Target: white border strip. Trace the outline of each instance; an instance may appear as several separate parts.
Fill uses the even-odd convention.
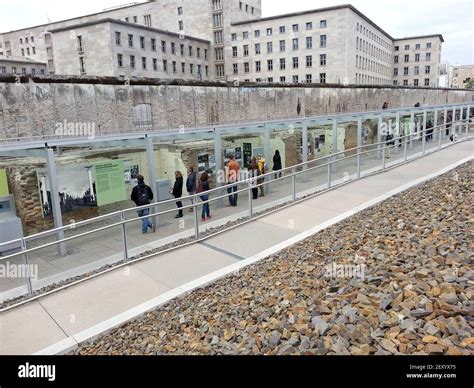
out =
[[[74,335],[33,354],[36,355],[44,355],[63,354],[74,350],[81,345],[92,341],[130,320],[155,309],[177,298],[185,296],[197,289],[205,287],[226,276],[237,273],[244,268],[260,261],[319,232],[387,199],[423,182],[430,180],[474,159],[474,154],[429,175],[421,177],[384,194],[370,200],[344,213],[276,245],[253,256],[194,280],[161,295]]]

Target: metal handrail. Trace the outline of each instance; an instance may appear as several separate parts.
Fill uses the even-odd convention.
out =
[[[136,211],[148,209],[159,206],[176,203],[176,198],[163,201],[157,202],[142,206],[129,208],[73,223],[34,234],[21,238],[2,243],[0,243],[0,247],[18,243],[24,239],[26,242],[34,240],[61,232],[75,229],[98,222],[105,219],[110,219],[132,211]],[[369,152],[380,151],[380,146],[386,145],[386,140],[381,142],[373,143],[359,146],[328,155],[278,170],[278,173],[283,173],[290,172],[290,175],[283,178],[291,176],[292,171],[303,168],[303,172],[307,171],[310,164],[326,159],[336,159],[331,162],[338,162],[347,158],[339,158],[337,156],[356,151],[351,157],[355,157],[358,155],[363,155],[364,151],[358,150],[367,147],[373,147],[378,149]],[[443,129],[454,124],[469,122],[469,118],[466,119],[456,120],[442,124],[429,128],[425,128],[406,135],[394,137],[391,141],[399,141],[402,139],[411,138],[415,135],[420,137],[425,136],[428,130],[433,130],[433,135],[437,129]],[[211,195],[226,189],[230,185],[222,185],[213,189],[206,191],[206,195]],[[179,201],[190,200],[195,201],[203,194],[197,193],[192,195],[180,197]],[[258,176],[258,180],[270,178],[276,173],[272,171]],[[148,217],[153,217],[168,213],[172,210],[149,214]],[[225,198],[230,194],[226,194],[213,199],[213,200]],[[252,179],[246,180],[237,182],[243,184]],[[323,164],[316,167],[326,166],[328,164]],[[269,183],[267,182],[260,184],[263,185]],[[58,240],[57,243],[63,240]]]
[[[190,196],[177,198],[163,202],[151,204],[126,210],[136,210],[149,209],[167,203],[174,203],[192,198],[194,203],[190,205],[183,206],[182,209],[194,208],[198,206],[220,200],[236,194],[247,192],[253,188],[257,188],[268,183],[264,178],[271,176],[286,170],[292,170],[291,174],[283,177],[271,180],[273,182],[290,178],[317,169],[330,166],[341,161],[358,157],[362,155],[376,152],[380,150],[360,151],[358,150],[366,146],[383,145],[383,149],[399,147],[398,144],[387,146],[387,141],[366,145],[364,145],[309,161],[294,166],[264,174],[242,181],[234,183]],[[161,216],[176,211],[176,209],[170,209],[149,214],[145,216],[122,220],[118,222],[64,238],[6,256],[0,257],[0,261],[5,260],[69,241],[99,232],[128,224],[149,217]],[[205,201],[198,202],[197,199],[204,195],[209,195],[213,192],[226,189],[235,185],[242,185],[247,184],[243,189],[211,198]],[[307,167],[308,164],[324,159],[328,158],[332,159],[335,155],[338,155],[355,150],[359,152],[338,159],[330,160],[326,163],[297,171],[297,167]],[[427,131],[433,130],[432,134],[439,133],[445,128],[444,124],[430,128],[426,128],[417,132],[424,140]],[[41,233],[28,237],[42,236],[46,233],[52,234],[60,231],[71,229],[71,226],[66,226]],[[123,215],[125,210],[98,217],[87,221],[97,221],[106,217],[111,217],[117,215]],[[22,241],[27,242],[27,237],[19,239],[13,240],[0,244],[0,246],[5,245],[10,245]],[[402,144],[408,144],[408,139],[412,135],[407,135],[391,139],[390,142],[398,141],[403,138],[405,139]],[[455,121],[459,123],[470,122],[470,119]],[[263,178],[264,182],[255,184],[252,182],[262,180]]]

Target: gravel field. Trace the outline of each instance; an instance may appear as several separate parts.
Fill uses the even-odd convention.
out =
[[[126,354],[279,354],[351,354],[355,355],[426,354],[470,355],[474,353],[473,316],[474,269],[473,264],[474,243],[472,230],[474,202],[472,188],[474,163],[470,162],[444,175],[409,190],[352,217],[233,275],[188,295],[127,323],[74,352],[81,355]]]

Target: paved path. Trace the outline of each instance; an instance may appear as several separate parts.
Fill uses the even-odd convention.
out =
[[[405,189],[459,162],[474,157],[474,140],[458,144],[391,170],[353,182],[273,213],[199,243],[178,249],[108,273],[0,314],[0,354],[14,354],[53,353],[61,351],[156,306],[173,297],[184,295],[195,287],[205,284],[220,276],[264,257],[285,247],[383,199],[381,196],[390,196],[392,190]]]

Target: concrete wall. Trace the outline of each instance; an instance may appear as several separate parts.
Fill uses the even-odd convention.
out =
[[[36,135],[53,135],[58,122],[96,123],[96,135],[111,133],[121,133],[153,129],[165,131],[182,126],[189,127],[213,124],[298,117],[297,111],[298,103],[301,108],[300,117],[342,112],[352,112],[381,109],[384,101],[388,101],[391,108],[414,106],[418,101],[422,104],[438,104],[468,102],[474,102],[474,91],[460,90],[384,88],[304,87],[232,87],[226,86],[118,85],[63,83],[20,84],[0,82],[0,138],[17,137]],[[142,104],[150,104],[153,123],[148,127],[137,127],[133,122],[133,107]]]

